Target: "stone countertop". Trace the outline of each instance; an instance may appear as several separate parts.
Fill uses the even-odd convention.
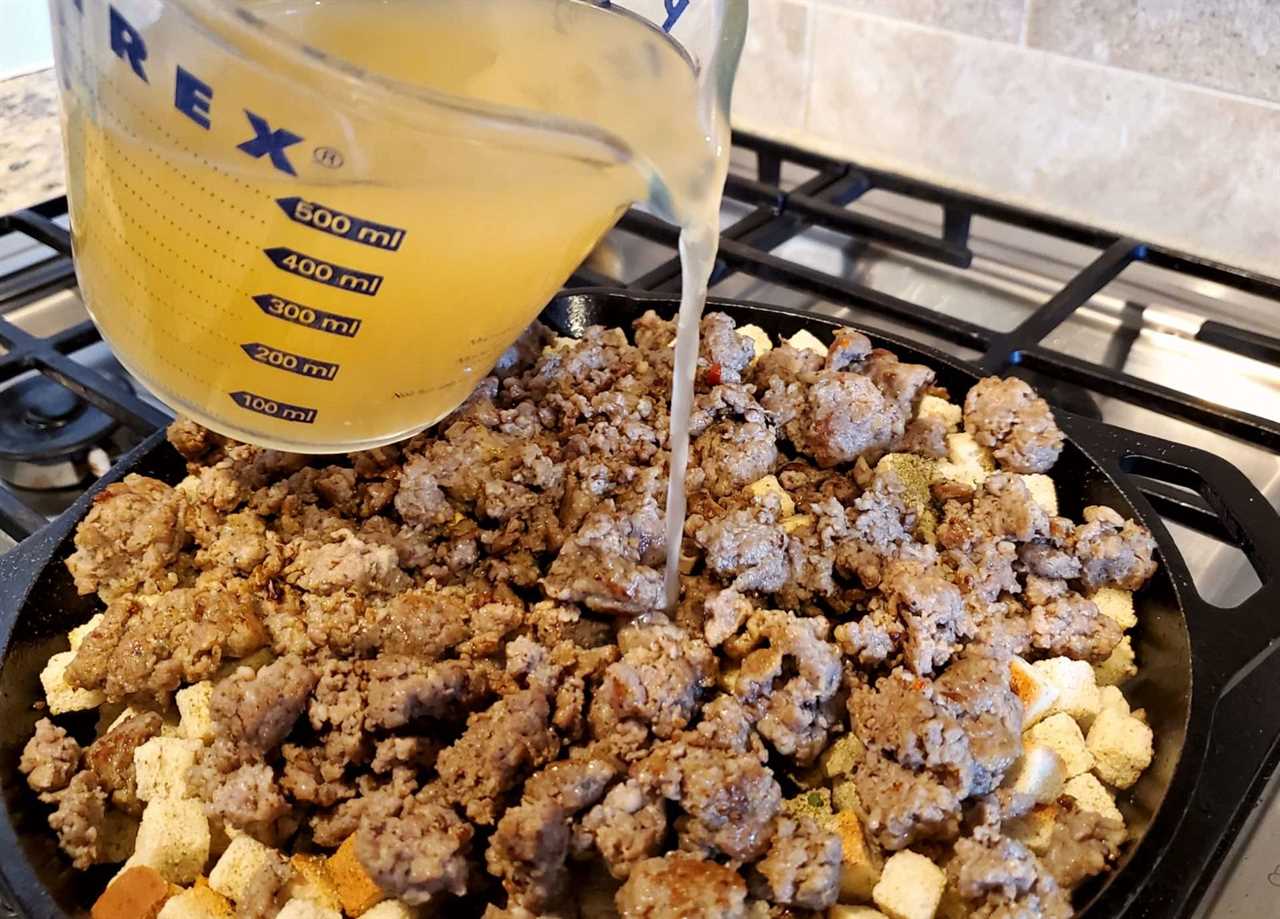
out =
[[[60,132],[56,78],[53,69],[0,81],[0,214],[8,213],[62,195],[65,190],[64,163]]]

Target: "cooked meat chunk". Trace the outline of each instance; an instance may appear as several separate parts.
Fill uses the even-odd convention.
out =
[[[1114,587],[1126,590],[1137,590],[1150,578],[1157,566],[1152,557],[1156,547],[1149,530],[1131,520],[1126,520],[1110,508],[1103,506],[1093,506],[1084,508],[1083,515],[1086,522],[1074,531],[1075,554],[1082,567],[1080,578],[1086,589],[1092,591],[1102,587]]]
[[[51,795],[57,806],[49,818],[49,825],[57,834],[62,849],[70,856],[75,867],[82,870],[88,868],[99,860],[99,835],[105,816],[108,793],[101,785],[96,774],[90,770],[82,770],[74,776],[66,788]]]
[[[618,632],[618,642],[623,657],[606,669],[592,701],[590,718],[596,737],[604,737],[623,720],[635,718],[650,726],[656,736],[666,738],[688,724],[696,710],[701,694],[711,682],[715,673],[714,654],[700,638],[690,637],[679,627],[663,623],[630,626]]]
[[[835,903],[839,892],[842,851],[840,838],[834,833],[821,827],[810,817],[779,817],[768,853],[753,866],[750,883],[753,895],[780,905],[790,905],[805,909],[822,910]]]
[[[691,446],[691,474],[688,486],[704,488],[712,494],[722,497],[734,495],[751,483],[771,473],[779,457],[774,433],[764,424],[751,422],[744,424],[728,422],[720,422],[713,425],[695,439]]]
[[[708,385],[740,382],[742,373],[754,358],[754,346],[750,338],[737,333],[735,324],[732,318],[722,313],[712,312],[706,314],[701,321],[699,365],[699,374]]]
[[[949,886],[964,902],[971,915],[986,917],[1022,917],[1042,919],[1069,919],[1073,913],[1069,898],[1034,855],[1023,844],[991,832],[980,831],[974,837],[959,840],[955,846],[955,854],[946,866]]]
[[[1085,879],[1102,872],[1118,857],[1120,845],[1125,841],[1125,828],[1114,820],[1080,808],[1071,803],[1060,802],[1048,848],[1043,858],[1047,870],[1063,888],[1070,889]]]
[[[635,867],[627,881],[618,892],[616,901],[620,919],[746,919],[746,883],[735,871],[714,862],[683,853],[674,853],[663,857],[647,859]]]
[[[806,375],[814,374],[824,367],[824,359],[819,353],[806,349],[798,349],[786,342],[770,350],[760,357],[752,369],[752,378],[758,389],[762,392],[770,389],[770,382],[775,379],[784,384],[796,382]]]
[[[904,419],[913,417],[922,397],[935,380],[935,374],[932,369],[918,364],[903,363],[892,353],[884,349],[874,349],[866,357],[862,365],[861,372],[867,375],[896,409],[899,416]]]
[[[581,527],[564,545],[543,582],[547,595],[555,599],[582,603],[591,609],[606,612],[634,614],[661,609],[665,602],[662,573],[656,568],[664,562],[665,543],[664,520],[651,499],[633,513],[603,510],[588,517]]]
[[[908,847],[918,840],[954,838],[959,828],[960,802],[952,791],[925,772],[915,772],[872,752],[856,768],[853,779],[861,800],[867,808],[867,828],[885,849],[898,850]]]
[[[86,749],[84,757],[85,767],[95,773],[103,790],[108,792],[113,805],[129,813],[141,814],[143,804],[138,800],[134,756],[137,747],[161,733],[162,717],[154,712],[145,712],[129,716],[95,741]]]
[[[36,724],[35,733],[24,747],[19,762],[19,769],[27,778],[28,785],[38,793],[58,792],[65,788],[79,769],[81,756],[81,747],[65,730],[46,718],[41,718]]]
[[[242,666],[215,686],[211,703],[211,713],[220,740],[225,740],[244,752],[246,758],[263,755],[275,749],[291,731],[298,718],[305,710],[311,693],[318,681],[316,673],[300,659],[288,656],[277,659],[256,671]]]
[[[967,739],[972,762],[968,785],[969,794],[982,795],[994,790],[1021,753],[1022,704],[1010,684],[1010,672],[1007,659],[972,650],[952,663],[934,683],[936,705],[958,721]]]
[[[368,700],[365,718],[369,727],[397,729],[423,717],[445,718],[469,710],[488,695],[489,682],[485,671],[463,661],[445,661],[425,665],[409,656],[381,656],[368,664]]]
[[[1025,600],[1030,612],[1029,620],[1032,645],[1052,656],[1063,656],[1098,663],[1105,661],[1123,636],[1123,631],[1116,621],[1101,613],[1093,601],[1069,589],[1065,581],[1044,579],[1030,574],[1025,593]]]
[[[1036,395],[1029,385],[1016,378],[987,377],[971,388],[965,400],[963,417],[965,429],[981,444],[991,449],[1000,467],[1011,472],[1024,473],[1039,473],[1048,471],[1057,460],[1065,439],[1057,425],[1047,403]]]
[[[408,578],[398,566],[398,555],[393,547],[368,543],[349,531],[340,531],[340,541],[304,547],[284,571],[286,579],[298,588],[314,593],[327,594],[342,590],[352,590],[362,593],[394,593],[408,586]]]
[[[764,509],[752,510],[743,509],[734,511],[700,528],[695,535],[698,545],[705,550],[707,567],[740,591],[774,592],[787,582],[789,568],[785,552],[787,540],[786,532],[774,520],[772,512]]]
[[[228,825],[270,839],[272,823],[289,813],[289,805],[283,795],[273,770],[264,763],[244,765],[225,776],[212,794],[206,809],[212,815],[220,816]]]
[[[813,458],[820,467],[827,468],[855,461],[860,455],[885,451],[904,432],[905,420],[893,401],[885,396],[872,379],[857,373],[820,371],[807,389],[794,417],[784,425],[785,433],[797,450]],[[771,401],[777,401],[772,388],[762,401],[767,409],[774,410]]]
[[[382,890],[410,904],[425,904],[443,890],[458,896],[465,892],[470,869],[468,855],[474,829],[448,806],[428,799],[410,798],[398,813],[391,815],[366,816],[360,823],[355,846],[357,858]]]
[[[580,831],[585,837],[584,844],[594,844],[614,878],[625,879],[637,863],[659,852],[668,827],[665,800],[655,792],[647,791],[641,782],[633,779],[614,786],[599,804],[590,810],[582,820]]]

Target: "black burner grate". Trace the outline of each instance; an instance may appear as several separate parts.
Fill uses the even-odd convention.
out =
[[[713,285],[738,272],[838,304],[863,309],[980,354],[975,363],[987,373],[1020,368],[1186,421],[1280,453],[1280,423],[1187,394],[1084,359],[1043,347],[1042,341],[1132,263],[1141,262],[1266,298],[1280,307],[1280,281],[1271,278],[1084,225],[891,173],[847,163],[741,132],[734,137],[735,148],[755,154],[756,178],[730,175],[725,197],[753,209],[723,231]],[[1001,332],[781,257],[773,251],[802,232],[815,227],[848,237],[850,245],[867,241],[959,268],[968,268],[972,259],[968,229],[975,216],[1099,249],[1101,253],[1013,329]],[[100,339],[88,321],[43,338],[30,335],[2,317],[13,309],[43,295],[75,284],[69,235],[54,220],[67,212],[65,198],[0,218],[0,237],[20,233],[53,249],[51,257],[0,279],[0,346],[0,387],[30,369],[44,373],[141,436],[167,423],[167,416],[108,377],[71,359],[68,354]],[[584,267],[574,274],[569,286],[621,286],[634,291],[669,292],[679,289],[678,229],[647,214],[633,210],[623,217],[619,228],[671,249],[666,261],[626,285]],[[934,235],[845,208],[872,190],[882,190],[941,207],[942,217]],[[1227,537],[1217,515],[1197,494],[1151,481],[1144,488],[1158,510],[1171,519],[1219,538]],[[1280,364],[1280,339],[1215,321],[1201,323],[1196,340],[1257,360]],[[0,488],[0,529],[21,540],[44,524],[44,518],[10,492]],[[803,167],[815,175],[791,190],[782,187],[783,166]]]

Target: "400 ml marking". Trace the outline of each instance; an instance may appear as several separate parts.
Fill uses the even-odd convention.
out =
[[[242,408],[270,417],[290,422],[307,424],[314,423],[318,410],[271,399],[248,391],[236,391],[229,394],[233,401]]]
[[[254,361],[272,367],[310,378],[328,381],[335,378],[339,369],[339,364],[306,357],[257,342],[248,342],[241,345],[242,350]]]
[[[383,280],[383,276],[359,271],[309,256],[287,247],[274,247],[263,250],[277,268],[289,273],[333,287],[368,296],[375,296]]]
[[[327,333],[352,338],[356,336],[362,324],[362,320],[313,308],[272,294],[262,294],[252,298],[262,312],[268,315],[291,323]]]
[[[407,232],[403,229],[366,220],[299,197],[276,198],[276,202],[288,217],[295,222],[327,233],[365,245],[389,251],[398,250]]]

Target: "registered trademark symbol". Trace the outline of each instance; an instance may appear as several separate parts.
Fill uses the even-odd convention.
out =
[[[1280,865],[1277,865],[1275,869],[1269,874],[1267,880],[1273,886],[1280,887]]]
[[[344,157],[340,151],[332,147],[324,146],[316,147],[313,153],[314,160],[319,164],[327,168],[334,169],[341,167],[344,162]]]

